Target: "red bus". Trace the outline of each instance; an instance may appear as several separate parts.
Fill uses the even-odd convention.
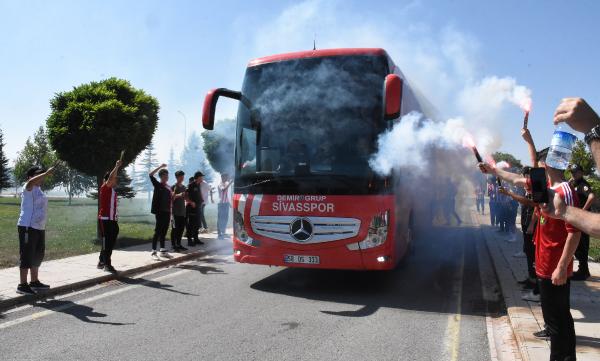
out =
[[[412,244],[412,231],[417,210],[411,192],[398,185],[398,175],[380,176],[372,170],[368,160],[376,152],[378,136],[392,127],[401,116],[412,111],[421,111],[421,105],[405,78],[385,50],[376,48],[303,51],[265,57],[249,61],[241,92],[220,88],[209,91],[204,101],[203,124],[205,129],[213,130],[215,109],[219,96],[239,100],[234,160],[233,243],[234,257],[237,262],[281,266],[339,269],[374,270],[392,269],[405,257]]]

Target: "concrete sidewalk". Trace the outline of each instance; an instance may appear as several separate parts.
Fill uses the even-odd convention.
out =
[[[522,250],[522,234],[517,232],[517,242],[511,243],[506,241],[506,234],[499,234],[495,228],[491,227],[489,215],[480,216],[473,210],[473,217],[478,220],[492,257],[506,306],[511,325],[524,361],[548,360],[550,352],[548,341],[536,339],[531,333],[541,330],[544,324],[541,308],[539,303],[523,301],[521,297],[523,293],[517,281],[527,278],[526,259],[512,256]],[[600,264],[591,262],[590,269],[592,276],[587,282],[571,282],[571,300],[572,314],[574,318],[577,337],[577,360],[582,361],[600,360]]]
[[[173,257],[169,259],[163,258],[159,261],[153,260],[150,255],[151,244],[146,244],[115,250],[112,257],[113,266],[119,271],[117,276],[96,268],[98,261],[98,253],[82,255],[44,262],[40,268],[39,277],[42,282],[50,285],[51,289],[47,292],[33,296],[16,294],[16,287],[19,282],[19,267],[14,267],[0,270],[0,311],[20,304],[90,286],[123,276],[139,273],[156,268],[164,267],[200,257],[205,254],[226,248],[231,250],[231,239],[218,240],[216,233],[200,234],[205,245],[190,248],[185,253],[168,253]],[[229,235],[233,229],[228,229]]]

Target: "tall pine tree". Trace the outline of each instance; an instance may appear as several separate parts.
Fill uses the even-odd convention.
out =
[[[192,132],[188,139],[181,156],[181,169],[185,172],[187,177],[191,177],[197,171],[204,173],[207,180],[212,180],[214,172],[207,160],[203,148],[203,140],[196,132]]]
[[[4,148],[5,144],[3,138],[3,133],[0,128],[0,192],[4,189],[10,188],[12,186],[11,177],[11,171],[9,167],[9,161],[5,154]]]
[[[153,191],[153,187],[148,176],[150,172],[160,165],[158,161],[153,142],[151,142],[146,148],[142,154],[142,158],[139,164],[141,169],[138,175],[135,183],[136,189],[142,192],[146,192],[147,194],[148,203],[150,203]]]

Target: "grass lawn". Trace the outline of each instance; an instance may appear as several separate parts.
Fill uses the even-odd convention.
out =
[[[85,199],[75,199],[70,207],[66,199],[53,198],[49,200],[48,219],[46,230],[46,253],[45,260],[48,260],[89,253],[98,252],[100,248],[100,244],[94,241],[96,234],[96,226],[97,206],[95,200]],[[149,211],[150,207],[145,199],[119,200],[119,220],[120,232],[117,247],[150,242],[153,234],[154,224],[154,218]],[[19,255],[17,229],[16,223],[20,212],[20,199],[0,197],[0,268],[12,267],[18,265]],[[206,207],[206,218],[210,229],[216,229],[216,205],[211,204]]]
[[[596,262],[600,262],[600,239],[590,238],[590,245],[589,256],[595,260]]]

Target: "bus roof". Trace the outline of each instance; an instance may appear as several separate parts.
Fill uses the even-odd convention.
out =
[[[249,62],[248,67],[251,67],[263,64],[288,60],[306,58],[341,56],[364,55],[387,56],[387,52],[381,48],[339,48],[337,49],[324,49],[304,51],[287,53],[268,56],[255,59]]]

